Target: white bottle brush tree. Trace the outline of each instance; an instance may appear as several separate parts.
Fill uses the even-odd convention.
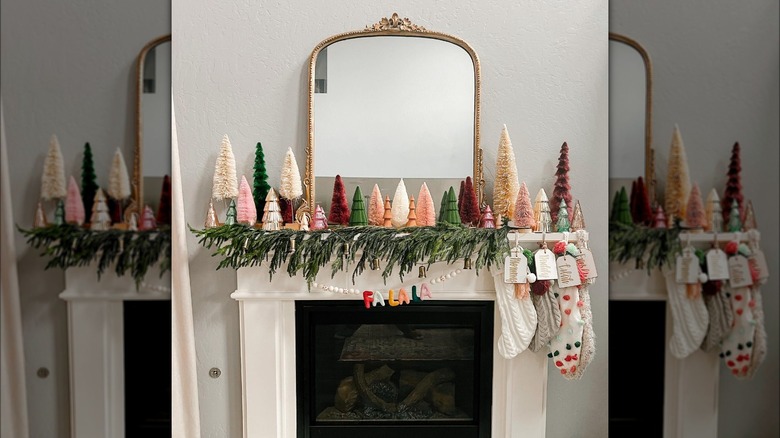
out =
[[[288,148],[285,157],[281,173],[279,194],[283,198],[289,201],[292,208],[292,213],[293,221],[295,221],[295,201],[303,194],[301,178],[296,159],[291,148]]]
[[[109,175],[109,180],[108,193],[110,197],[114,199],[119,210],[119,216],[121,219],[125,200],[129,198],[131,193],[129,178],[127,168],[122,154],[119,148],[117,148],[112,163],[111,169]]]
[[[226,133],[221,142],[219,154],[216,161],[215,170],[213,178],[212,197],[216,200],[226,203],[230,200],[238,196],[238,183],[237,179],[235,159],[230,141]]]

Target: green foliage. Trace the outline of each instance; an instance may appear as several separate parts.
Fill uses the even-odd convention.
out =
[[[271,187],[268,183],[268,177],[262,145],[259,141],[256,145],[253,179],[253,197],[257,212],[262,212],[263,210],[265,200]]]
[[[352,270],[352,279],[361,274],[375,257],[384,262],[382,275],[385,280],[396,270],[402,281],[405,274],[416,271],[416,266],[421,263],[445,262],[451,264],[476,255],[475,269],[488,268],[502,260],[510,252],[507,237],[508,229],[488,229],[468,228],[441,223],[434,227],[412,227],[397,229],[381,227],[346,227],[332,230],[302,231],[285,229],[277,231],[265,231],[238,225],[197,230],[190,229],[199,239],[199,243],[208,249],[215,249],[213,256],[222,257],[217,269],[259,266],[266,262],[271,278],[286,263],[286,273],[291,276],[302,275],[310,285],[315,280],[321,268],[327,264],[331,264],[331,278],[339,271]],[[295,252],[292,251],[291,241],[295,241]]]
[[[54,268],[66,269],[72,267],[85,266],[97,261],[98,279],[113,264],[116,275],[122,276],[129,272],[138,287],[151,266],[159,263],[161,275],[171,268],[171,229],[167,227],[152,231],[128,231],[122,230],[92,231],[75,225],[65,224],[27,230],[18,229],[27,239],[27,244],[36,249],[43,249],[41,256],[50,258],[45,269]]]
[[[84,147],[82,166],[81,183],[81,193],[85,211],[88,219],[92,208],[94,198],[98,188],[97,179],[94,167],[93,157],[90,145],[87,141]]]
[[[351,226],[364,226],[368,225],[368,221],[367,214],[365,206],[365,202],[360,188],[358,185],[354,193],[349,224]]]
[[[454,188],[451,186],[447,194],[446,203],[443,221],[449,224],[454,225],[461,225],[461,220],[458,208],[458,204],[456,194],[455,196]]]
[[[610,223],[609,238],[609,260],[624,263],[633,260],[637,268],[644,266],[649,273],[652,269],[660,268],[664,265],[673,266],[675,257],[681,250],[679,235],[681,229],[678,221],[674,227],[666,229],[651,228],[613,221]]]

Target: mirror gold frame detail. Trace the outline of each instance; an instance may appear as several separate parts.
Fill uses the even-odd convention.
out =
[[[367,37],[384,36],[418,37],[442,40],[456,45],[464,49],[471,57],[474,67],[474,132],[473,155],[473,175],[475,189],[478,200],[482,205],[485,182],[483,178],[483,161],[482,150],[480,146],[480,109],[481,87],[481,69],[479,59],[473,48],[465,41],[455,36],[444,33],[429,30],[413,23],[407,18],[401,18],[394,12],[390,18],[384,17],[378,22],[368,26],[361,30],[346,32],[329,37],[322,41],[313,49],[309,61],[308,120],[308,135],[306,151],[306,166],[304,180],[305,189],[304,193],[305,197],[304,201],[297,211],[296,217],[300,218],[303,213],[312,213],[315,201],[314,151],[315,151],[313,114],[314,110],[314,81],[316,60],[321,50],[336,42],[350,39]]]
[[[135,138],[133,162],[132,193],[133,192],[130,204],[125,208],[125,217],[132,213],[140,214],[143,204],[143,178],[142,167],[143,145],[142,135],[143,133],[142,110],[141,100],[143,92],[143,75],[145,58],[149,51],[163,43],[171,41],[171,35],[167,34],[154,39],[146,44],[139,53],[136,59],[135,82]]]
[[[635,40],[627,36],[612,32],[609,32],[609,39],[615,41],[628,45],[637,51],[643,59],[645,70],[646,85],[645,96],[645,146],[644,150],[645,156],[645,173],[644,177],[646,184],[649,199],[653,202],[655,199],[656,181],[655,176],[655,161],[654,150],[652,144],[652,97],[653,73],[652,63],[649,55],[645,48]]]

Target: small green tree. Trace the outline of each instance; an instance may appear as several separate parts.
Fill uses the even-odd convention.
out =
[[[368,225],[368,219],[366,210],[365,206],[365,202],[359,185],[354,192],[353,201],[351,209],[351,213],[349,221],[349,226],[364,226]]]
[[[458,209],[457,197],[453,187],[450,188],[447,194],[445,212],[444,218],[444,222],[455,225],[460,225],[461,221]]]
[[[630,210],[628,195],[624,186],[619,193],[619,198],[617,208],[617,222],[627,225],[632,225],[633,221]]]
[[[92,207],[98,188],[97,179],[94,166],[92,151],[89,143],[87,142],[84,147],[82,166],[81,182],[82,196],[85,211],[92,211]]]
[[[568,210],[565,199],[560,200],[559,208],[556,225],[556,232],[570,232],[570,224],[568,214]]]
[[[260,141],[256,144],[253,179],[253,196],[256,208],[256,211],[263,211],[264,203],[270,189],[270,185],[268,183],[268,174],[267,174],[263,148]]]
[[[231,198],[226,214],[226,219],[224,225],[233,225],[237,223],[237,216],[236,203],[234,198]]]
[[[732,202],[731,207],[729,213],[729,220],[727,226],[729,232],[738,232],[742,231],[742,224],[739,204],[738,199],[732,197]]]
[[[445,222],[447,204],[448,196],[448,191],[444,191],[441,201],[439,210],[439,214],[437,222]]]

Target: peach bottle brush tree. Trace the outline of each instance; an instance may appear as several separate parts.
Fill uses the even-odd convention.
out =
[[[523,181],[520,186],[515,205],[513,221],[515,226],[522,229],[531,230],[534,225],[534,219],[533,208],[531,204],[529,191],[525,182]]]
[[[237,210],[237,222],[244,225],[253,226],[257,221],[257,211],[255,205],[255,200],[253,197],[252,192],[246,177],[242,175],[239,187]]]
[[[420,189],[417,200],[416,213],[418,226],[436,226],[436,215],[434,202],[426,183],[424,182]]]
[[[368,219],[369,225],[379,226],[383,226],[384,204],[382,195],[378,185],[374,183],[368,206]]]

